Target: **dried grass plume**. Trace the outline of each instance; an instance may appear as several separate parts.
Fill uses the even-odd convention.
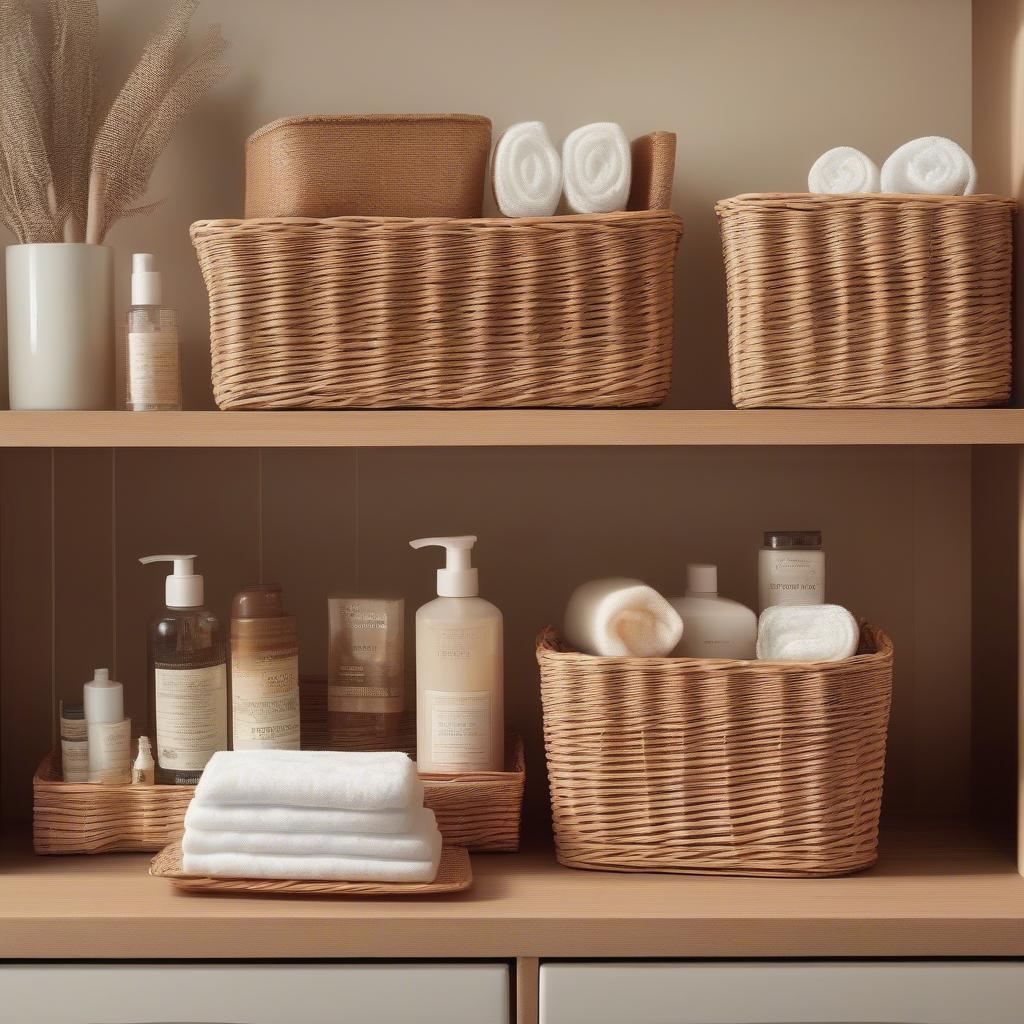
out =
[[[161,29],[148,40],[139,62],[105,113],[96,111],[98,0],[47,0],[51,40],[44,46],[34,24],[27,0],[0,0],[0,218],[21,242],[83,241],[100,244],[116,220],[151,209],[142,204],[154,166],[181,122],[230,69],[221,61],[226,48],[218,26],[211,26],[193,58],[186,60],[183,52],[190,22],[200,0],[173,0]]]

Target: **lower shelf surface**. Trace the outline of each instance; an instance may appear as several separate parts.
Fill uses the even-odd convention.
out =
[[[148,874],[148,855],[38,858],[23,834],[7,838],[0,856],[0,959],[131,958],[257,959],[470,958],[635,958],[1024,956],[1024,880],[1017,874],[1011,854],[971,827],[916,824],[884,828],[880,863],[867,873],[839,879],[791,880],[621,874],[575,871],[558,866],[550,849],[539,847],[517,855],[474,855],[474,888],[467,893],[412,901],[390,898],[351,900],[189,895]]]

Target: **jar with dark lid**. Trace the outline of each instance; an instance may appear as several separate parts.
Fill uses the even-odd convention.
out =
[[[806,530],[802,531],[765,531],[763,545],[759,553],[759,610],[775,605],[812,605],[825,603],[825,561],[821,531]]]

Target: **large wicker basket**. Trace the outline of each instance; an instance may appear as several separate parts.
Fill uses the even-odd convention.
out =
[[[738,407],[974,407],[1004,404],[1010,396],[1011,367],[1012,200],[993,196],[862,195],[754,194],[718,202],[728,290],[729,349],[733,403]]]
[[[646,208],[611,214],[512,219],[418,219],[367,217],[201,221],[192,226],[192,236],[209,294],[214,398],[221,409],[559,407],[636,407],[657,405],[667,397],[672,368],[675,259],[683,223],[669,210],[649,207],[667,203],[671,188],[674,149],[671,134],[657,133],[634,142],[636,178],[630,200]]]
[[[599,870],[787,876],[832,876],[868,868],[876,859],[893,657],[891,641],[877,629],[864,627],[860,654],[843,662],[796,663],[683,659],[596,658],[567,650],[550,629],[539,637],[537,655],[541,670],[545,736],[558,860],[566,866]]]

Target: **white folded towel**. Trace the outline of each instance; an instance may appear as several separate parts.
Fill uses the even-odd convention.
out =
[[[377,835],[394,835],[412,831],[418,810],[413,808],[375,811],[317,808],[243,805],[233,806],[206,805],[194,800],[188,806],[185,818],[185,828],[212,832],[266,832],[323,835],[342,833],[363,833]]]
[[[758,659],[781,661],[839,661],[853,656],[859,647],[860,628],[851,613],[840,605],[814,605],[770,606],[762,612],[759,620],[756,652]]]
[[[513,124],[499,138],[493,154],[491,171],[492,185],[496,202],[501,213],[507,217],[549,216],[555,213],[562,193],[562,162],[558,152],[552,143],[546,127],[541,121]]]
[[[841,194],[874,193],[880,192],[880,173],[878,167],[866,154],[852,147],[841,146],[829,150],[820,156],[811,167],[808,178],[809,192],[823,194]]]
[[[564,630],[566,640],[577,649],[588,654],[615,657],[664,657],[669,655],[679,643],[683,633],[683,622],[675,608],[659,593],[639,580],[627,578],[607,578],[588,582],[578,587],[571,596],[565,613]]]
[[[440,853],[440,845],[436,858],[420,861],[392,860],[352,857],[265,855],[237,853],[183,853],[182,865],[185,873],[207,877],[364,882],[420,883],[433,881],[436,877]]]
[[[186,826],[181,848],[184,853],[206,854],[227,853],[298,856],[360,857],[389,860],[426,861],[434,859],[442,841],[433,811],[423,808],[417,812],[414,828],[408,833],[401,835],[346,834],[342,833],[319,834],[264,831],[258,832],[207,831]]]
[[[898,148],[884,163],[881,172],[881,190],[887,193],[929,194],[936,195],[973,195],[977,184],[977,172],[973,161],[968,153],[956,143],[944,137],[923,137],[911,141]]]
[[[631,151],[628,137],[618,124],[605,122],[589,124],[576,129],[564,140],[562,154],[562,168],[565,198],[570,209],[577,213],[606,213],[624,210],[628,200],[631,182]]]
[[[209,761],[196,788],[195,800],[208,805],[261,805],[372,811],[422,806],[423,788],[411,759],[402,752],[364,752],[245,750],[216,752]]]

